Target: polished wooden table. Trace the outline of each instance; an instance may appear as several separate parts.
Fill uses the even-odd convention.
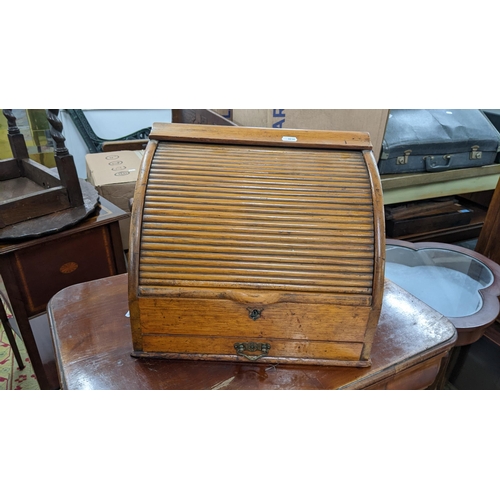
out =
[[[42,389],[59,389],[57,379],[49,377],[30,323],[30,319],[45,312],[47,303],[55,293],[74,284],[118,274],[126,273],[126,263],[120,234],[119,221],[128,217],[128,214],[101,197],[99,204],[94,214],[83,221],[65,230],[41,237],[15,240],[7,240],[0,242],[0,276],[3,281],[18,326],[39,384]]]
[[[382,311],[372,351],[372,367],[366,368],[272,365],[263,363],[194,361],[136,358],[131,357],[132,345],[130,322],[128,316],[127,275],[120,275],[71,286],[57,293],[48,304],[47,309],[61,385],[62,389],[168,389],[173,390],[200,389],[425,389],[433,383],[443,360],[456,340],[456,330],[450,321],[391,282],[386,281]]]

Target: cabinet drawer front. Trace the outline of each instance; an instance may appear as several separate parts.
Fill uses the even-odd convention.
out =
[[[116,268],[112,244],[107,228],[103,226],[66,237],[57,238],[51,241],[16,252],[13,260],[16,274],[20,277],[19,282],[27,311],[30,316],[45,311],[46,305],[53,295],[64,288],[79,283],[105,277],[116,274]]]
[[[145,335],[143,341],[144,352],[159,353],[164,353],[165,357],[183,357],[195,359],[217,359],[246,360],[241,356],[237,355],[235,343],[242,342],[266,343],[271,346],[267,355],[259,359],[271,361],[277,360],[284,361],[288,358],[293,359],[302,359],[352,361],[359,360],[363,344],[359,343],[339,342],[324,342],[288,341],[280,339],[245,338],[221,337],[199,337],[184,335]],[[248,354],[259,356],[260,352],[256,351]]]
[[[275,338],[300,340],[358,342],[363,341],[370,308],[357,306],[341,306],[329,304],[279,303],[263,305],[238,303],[228,300],[140,298],[139,302],[142,333],[203,336],[210,335],[218,335],[228,337],[239,337],[244,336],[258,338]]]

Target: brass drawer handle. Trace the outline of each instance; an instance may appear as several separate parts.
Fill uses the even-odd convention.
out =
[[[249,342],[247,343],[242,342],[238,343],[234,343],[234,347],[236,350],[237,355],[242,356],[251,361],[257,360],[267,355],[271,347],[270,343],[261,343]],[[251,356],[244,353],[244,351],[254,352],[259,351],[263,353],[256,356]]]

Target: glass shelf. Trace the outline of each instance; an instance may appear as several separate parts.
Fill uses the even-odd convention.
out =
[[[458,318],[472,315],[480,311],[483,306],[483,298],[479,291],[488,287],[494,282],[494,276],[492,272],[486,265],[475,258],[460,251],[458,246],[456,250],[437,248],[426,248],[414,249],[388,243],[386,247],[386,267],[385,276],[445,316]]]

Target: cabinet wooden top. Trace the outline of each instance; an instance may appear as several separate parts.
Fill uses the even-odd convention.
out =
[[[369,134],[361,132],[313,130],[264,128],[256,127],[225,127],[210,125],[197,125],[170,123],[154,123],[149,138],[153,140],[165,141],[198,142],[218,144],[240,144],[289,147],[361,150],[373,150]]]

